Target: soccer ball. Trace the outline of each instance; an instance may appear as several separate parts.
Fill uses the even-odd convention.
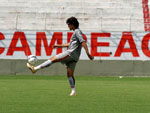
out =
[[[28,62],[31,64],[35,64],[37,61],[37,57],[35,55],[32,55],[28,56]]]

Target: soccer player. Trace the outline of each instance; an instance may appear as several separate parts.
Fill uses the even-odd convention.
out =
[[[27,66],[32,72],[33,73],[34,73],[39,70],[49,66],[54,63],[59,62],[63,63],[61,64],[66,64],[67,68],[67,76],[71,87],[71,91],[70,96],[74,96],[76,95],[75,86],[74,69],[75,71],[76,63],[78,62],[80,55],[82,46],[84,48],[86,53],[90,60],[93,60],[94,58],[89,52],[87,45],[84,38],[83,37],[81,30],[79,28],[79,24],[78,20],[74,17],[71,17],[67,19],[66,24],[68,25],[69,29],[74,31],[73,35],[72,35],[70,43],[63,44],[59,45],[54,45],[54,48],[64,47],[68,47],[68,49],[64,52],[52,57],[43,63],[35,67],[28,63],[27,62]]]

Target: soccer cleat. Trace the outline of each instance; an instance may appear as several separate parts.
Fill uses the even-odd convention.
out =
[[[28,63],[27,64],[28,69],[30,69],[32,73],[35,73],[37,71],[33,68],[35,67],[33,66]]]
[[[77,95],[75,91],[72,91],[70,94],[70,96],[76,96]]]

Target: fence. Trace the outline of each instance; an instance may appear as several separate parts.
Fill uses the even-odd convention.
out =
[[[72,16],[76,16],[79,20],[80,24],[80,28],[85,31],[105,31],[109,32],[118,31],[122,32],[123,31],[134,31],[138,32],[145,31],[149,31],[149,7],[148,0],[125,0],[127,1],[121,0],[106,0],[100,0],[102,1],[97,0],[93,0],[92,2],[89,0],[86,1],[82,0],[75,0],[71,1],[65,0],[61,1],[43,0],[45,1],[37,0],[29,0],[31,1],[19,0],[21,1],[15,0],[11,1],[5,0],[1,0],[0,3],[0,25],[1,23],[0,29],[3,30],[58,30],[66,30],[68,29],[65,22],[68,17]]]

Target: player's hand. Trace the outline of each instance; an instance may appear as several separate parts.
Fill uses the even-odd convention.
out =
[[[56,48],[56,45],[54,45],[53,48]]]
[[[54,45],[53,48],[58,48],[59,46],[58,45]]]
[[[93,58],[95,57],[89,54],[88,55],[89,59],[91,60],[95,59]]]

